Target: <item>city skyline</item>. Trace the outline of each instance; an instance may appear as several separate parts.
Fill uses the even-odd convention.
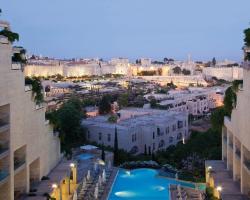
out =
[[[135,2],[131,0],[125,1],[116,1],[112,0],[100,1],[95,0],[82,2],[77,0],[73,4],[64,0],[52,2],[46,0],[42,2],[37,2],[34,4],[29,0],[24,3],[14,0],[3,3],[1,7],[3,13],[0,18],[9,20],[13,26],[13,31],[19,32],[21,42],[17,44],[24,46],[30,54],[34,54],[60,58],[85,57],[91,58],[96,57],[107,59],[114,57],[126,57],[132,60],[142,57],[150,57],[154,59],[162,59],[165,57],[177,59],[186,60],[189,53],[194,60],[210,60],[215,56],[218,60],[227,59],[242,61],[242,56],[241,49],[243,45],[243,30],[249,26],[250,16],[247,12],[250,2],[246,0],[236,1],[227,1],[223,0],[219,2],[214,0],[207,2],[201,2],[197,0],[192,0],[188,2],[159,0],[155,1],[146,1],[138,0]]]

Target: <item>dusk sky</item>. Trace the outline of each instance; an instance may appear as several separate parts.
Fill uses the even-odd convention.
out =
[[[165,57],[179,59],[186,59],[189,52],[194,60],[211,60],[214,56],[218,60],[227,58],[239,61],[242,59],[243,34],[243,30],[250,26],[250,0],[42,0],[38,1],[30,0],[2,0],[0,7],[3,12],[0,19],[6,20],[11,23],[12,30],[20,34],[20,42],[17,44],[26,48],[30,54],[40,54],[45,56],[65,58],[78,57],[96,57],[108,59],[112,57],[127,57],[131,59],[142,57],[149,57],[160,60]]]

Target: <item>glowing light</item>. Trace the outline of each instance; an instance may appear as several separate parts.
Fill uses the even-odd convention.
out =
[[[59,186],[56,184],[52,184],[52,188],[55,189]]]
[[[126,173],[129,177],[131,174],[131,172],[130,171],[126,171]]]
[[[161,186],[156,186],[155,185],[154,190],[161,191],[165,190],[165,187]]]
[[[128,191],[121,191],[119,192],[115,192],[115,195],[119,197],[131,197],[136,196],[136,194],[132,192]]]
[[[220,192],[222,191],[222,187],[221,186],[217,186],[216,190]]]
[[[208,166],[208,168],[206,169],[211,170],[212,168],[212,166]]]
[[[74,168],[75,166],[74,162],[73,164],[72,162],[70,165],[71,168]]]

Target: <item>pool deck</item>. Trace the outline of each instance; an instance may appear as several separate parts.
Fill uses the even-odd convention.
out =
[[[198,200],[203,200],[205,199],[204,192],[194,189],[186,187],[182,187],[181,185],[180,190],[181,188],[181,194],[185,196],[186,194],[186,199],[189,200],[197,199]],[[171,184],[169,188],[170,190],[170,200],[175,200],[179,199],[178,196],[178,194],[177,185],[175,185]]]
[[[105,187],[104,192],[101,198],[99,199],[102,200],[107,200],[108,197],[110,192],[112,189],[113,184],[117,175],[119,169],[115,167],[114,166],[113,171],[107,184]]]

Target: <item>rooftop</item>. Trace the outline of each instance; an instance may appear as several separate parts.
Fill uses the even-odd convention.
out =
[[[82,121],[83,124],[87,125],[91,125],[100,127],[115,127],[115,126],[120,129],[126,129],[129,127],[131,128],[137,126],[135,125],[147,126],[151,126],[157,124],[163,124],[167,122],[165,121],[172,122],[173,122],[177,120],[181,120],[185,119],[186,114],[180,113],[180,112],[156,110],[154,109],[129,108],[128,108],[127,109],[123,109],[119,111],[120,117],[117,123],[112,123],[108,122],[108,119],[109,115],[93,117],[94,118],[89,118]]]

